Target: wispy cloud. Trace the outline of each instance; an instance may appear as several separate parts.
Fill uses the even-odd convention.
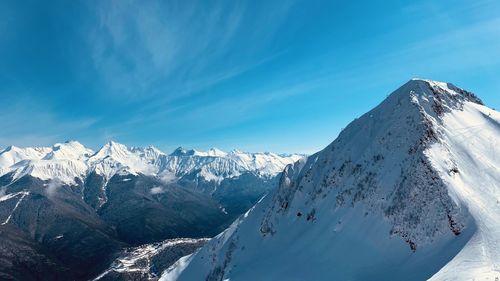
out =
[[[103,85],[110,88],[108,94],[123,98],[132,98],[136,99],[157,96],[170,99],[192,93],[200,89],[214,84],[236,75],[257,65],[259,61],[265,60],[268,55],[258,57],[259,45],[266,45],[280,25],[279,18],[285,16],[290,4],[273,5],[272,9],[262,11],[253,26],[241,25],[245,21],[249,21],[245,2],[214,2],[208,7],[204,5],[187,5],[182,1],[157,2],[153,1],[113,1],[101,3],[98,9],[99,25],[88,35],[93,49],[93,60],[96,70],[100,73]]]
[[[297,73],[292,72],[283,74],[282,80],[246,90],[239,89],[238,94],[218,97],[217,99],[211,99],[201,104],[195,104],[183,103],[173,107],[166,106],[164,110],[152,110],[150,114],[146,113],[130,119],[126,122],[126,126],[139,125],[142,127],[155,128],[178,131],[181,127],[184,134],[189,134],[192,136],[201,135],[247,122],[253,120],[261,118],[261,112],[267,108],[274,107],[281,102],[300,96],[310,95],[312,99],[318,90],[335,81],[340,78],[328,72],[324,73],[317,73],[311,77],[300,79],[292,79]],[[117,131],[119,131],[123,123],[112,128]]]
[[[255,147],[273,143],[280,150],[306,131],[320,137],[310,138],[307,145],[298,140],[294,145],[312,147],[325,143],[348,121],[375,105],[390,91],[413,76],[452,81],[475,92],[477,86],[486,93],[484,101],[498,104],[495,94],[500,87],[497,77],[500,63],[500,20],[498,16],[498,0],[480,0],[472,2],[435,1],[426,0],[409,3],[395,2],[388,5],[367,2],[363,10],[350,2],[325,1],[318,4],[307,1],[189,1],[175,0],[157,1],[112,0],[95,2],[53,3],[49,5],[10,4],[1,10],[0,39],[0,93],[5,104],[0,114],[1,125],[0,145],[47,145],[73,137],[93,146],[112,139],[138,145],[153,143],[175,146],[188,143],[227,145],[230,137],[237,146]],[[63,14],[57,12],[71,6],[73,10]],[[290,133],[286,140],[282,131],[285,126]]]

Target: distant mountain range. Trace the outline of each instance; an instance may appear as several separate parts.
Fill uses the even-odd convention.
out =
[[[234,150],[227,153],[215,148],[205,151],[187,150],[180,147],[170,154],[166,154],[152,146],[143,148],[139,147],[129,147],[112,141],[105,144],[102,148],[95,152],[76,141],[68,141],[64,143],[58,143],[50,147],[33,147],[21,148],[14,146],[8,147],[0,152],[0,175],[11,174],[13,181],[28,174],[43,180],[56,180],[61,183],[70,185],[82,182],[88,174],[95,173],[108,180],[117,173],[139,174],[159,176],[167,181],[175,181],[187,176],[195,177],[201,180],[218,184],[225,179],[237,177],[245,173],[250,173],[263,178],[270,178],[281,172],[285,165],[295,162],[304,155],[294,154],[251,153]]]
[[[53,276],[52,280],[85,280],[101,272],[124,248],[181,237],[210,237],[225,229],[233,220],[252,206],[265,194],[277,185],[279,174],[285,166],[303,157],[302,155],[280,155],[272,153],[249,153],[238,151],[224,152],[215,148],[205,152],[179,148],[169,155],[153,147],[140,148],[127,146],[114,142],[109,142],[95,152],[75,140],[46,147],[34,147],[22,148],[11,146],[0,152],[0,274],[0,279],[13,279],[24,280],[39,279],[43,276]]]

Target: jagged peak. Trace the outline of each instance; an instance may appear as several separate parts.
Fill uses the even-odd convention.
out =
[[[91,156],[94,152],[90,149],[86,147],[78,141],[67,141],[63,143],[57,143],[52,146],[51,151],[44,156],[43,160],[60,159],[67,159],[72,160],[85,159]]]
[[[210,157],[223,157],[227,156],[227,153],[219,149],[214,147],[209,149],[206,151],[200,151],[193,149],[189,149],[189,150],[182,147],[178,147],[174,152],[169,155],[174,156],[189,156]]]
[[[150,145],[148,146],[144,149],[149,150],[159,153],[164,154],[161,150],[156,147],[152,145]]]
[[[135,146],[130,148],[131,151],[136,152],[147,153],[151,153],[159,155],[165,155],[165,153],[156,147],[152,145],[148,145],[150,146],[142,147],[135,147]]]
[[[356,192],[350,190],[351,185],[346,184],[343,191],[339,186],[340,178],[345,177],[344,169],[351,169],[351,175],[358,174],[365,168],[366,177],[376,177],[382,165],[389,167],[400,163],[413,163],[404,167],[408,170],[415,169],[406,177],[422,183],[418,190],[430,198],[423,200],[414,200],[415,204],[434,204],[434,208],[440,208],[449,212],[458,210],[450,198],[443,195],[440,201],[435,201],[429,192],[428,185],[445,191],[445,184],[436,176],[431,177],[432,181],[428,180],[427,175],[434,173],[424,153],[434,144],[443,141],[440,128],[445,127],[446,113],[468,107],[465,102],[479,103],[474,95],[449,83],[420,79],[412,79],[391,94],[381,104],[348,125],[328,147],[309,158],[305,169],[295,173],[294,179],[282,178],[282,187],[276,204],[289,206],[295,194],[289,190],[297,191],[299,186],[313,195],[324,191],[329,179],[334,183],[336,199],[341,206],[345,199]],[[396,175],[391,177],[384,177],[383,180],[392,183],[376,188],[359,189],[358,195],[351,198],[351,205],[364,198],[361,193],[381,192],[386,186],[400,188],[408,182],[397,182],[401,179]],[[388,216],[394,223],[394,229],[398,229],[405,223],[398,220],[400,214],[394,215],[392,206]],[[413,239],[421,243],[428,243],[421,233],[416,232],[411,234],[405,233],[405,239]],[[287,181],[295,181],[294,188],[288,188]],[[385,194],[394,194],[394,189],[386,189]],[[446,221],[446,215],[440,217],[442,221]],[[408,211],[403,208],[397,211],[404,212]],[[336,194],[340,190],[346,194]],[[312,196],[308,200],[312,201],[316,198]],[[373,184],[380,180],[369,181]],[[421,217],[422,222],[427,218]],[[410,186],[407,190],[416,187]],[[379,197],[386,196],[381,193]],[[419,211],[409,210],[416,213]]]
[[[118,142],[111,140],[107,142],[104,146],[114,147],[119,146],[117,147],[122,147],[126,146]]]
[[[64,141],[64,143],[69,144],[78,144],[82,145],[79,141],[75,140],[68,140]]]
[[[202,176],[211,179],[211,174],[237,176],[244,170],[253,172],[260,171],[264,175],[274,175],[280,172],[286,164],[295,161],[295,157],[284,157],[280,159],[269,154],[253,153],[244,152],[238,153],[228,153],[214,147],[204,151],[200,151],[179,147],[169,155],[162,152],[154,146],[140,147],[129,147],[115,141],[109,141],[95,152],[86,147],[77,141],[67,141],[63,143],[57,143],[50,147],[40,148],[21,148],[11,147],[15,152],[3,154],[0,158],[0,173],[4,174],[9,171],[23,169],[24,166],[30,166],[28,162],[20,162],[25,159],[36,161],[42,161],[35,167],[49,166],[54,167],[68,160],[81,162],[88,167],[88,173],[95,171],[110,178],[117,172],[120,167],[126,167],[126,170],[132,173],[157,173],[168,170],[175,171],[179,169],[192,172],[206,166],[211,166]],[[14,167],[15,162],[20,164]],[[178,165],[184,166],[180,169]]]
[[[18,147],[13,145],[9,145],[9,146],[5,148],[2,152],[15,151],[22,149]]]
[[[420,273],[437,264],[429,259],[429,266],[424,266],[420,257],[432,254],[436,257],[452,248],[457,255],[442,256],[443,265],[447,263],[443,280],[472,279],[484,271],[493,278],[495,261],[499,260],[498,239],[493,234],[499,217],[492,215],[499,205],[491,186],[497,186],[500,179],[495,171],[497,161],[493,160],[498,152],[490,144],[500,133],[494,111],[472,103],[477,103],[473,96],[455,89],[451,84],[419,79],[413,79],[394,92],[376,108],[349,124],[331,145],[306,160],[287,166],[280,181],[280,187],[238,220],[225,232],[216,237],[207,245],[182,263],[182,272],[175,271],[175,280],[216,279],[257,279],[262,276],[280,276],[287,279],[284,267],[267,265],[269,260],[287,261],[287,270],[298,268],[297,273],[289,273],[290,277],[303,274],[312,280],[326,280],[325,276],[336,276],[330,279],[355,279],[361,276],[369,279],[366,269],[383,268],[388,277],[382,279],[396,280],[422,273],[416,280],[426,280],[438,270]],[[401,273],[395,273],[393,264],[399,264],[402,259],[410,265]],[[289,258],[291,250],[283,251],[283,244],[305,253],[297,257]],[[243,275],[238,269],[252,266],[258,270]],[[339,266],[328,272],[323,264],[334,264]],[[479,232],[476,236],[474,243],[467,242],[475,230]],[[440,116],[434,107],[444,106],[445,112]],[[318,268],[304,270],[303,265],[309,263]],[[346,250],[357,253],[347,257],[341,253]],[[408,243],[407,251],[401,251],[402,243]],[[464,263],[469,271],[463,274]],[[471,259],[479,262],[468,265]],[[450,266],[450,257],[456,262]],[[214,261],[213,256],[222,258]],[[381,277],[378,272],[372,276]]]
[[[70,141],[66,141],[62,143],[57,143],[52,146],[52,149],[53,151],[58,150],[62,148],[66,148],[82,150],[91,150],[85,146],[81,143],[77,141],[72,140]]]
[[[429,79],[417,78],[413,78],[406,83],[399,89],[394,92],[395,93],[400,91],[400,89],[408,88],[414,88],[413,91],[406,92],[403,94],[414,94],[420,96],[434,96],[438,98],[443,97],[447,97],[456,102],[457,98],[462,101],[466,101],[484,105],[481,99],[473,93],[463,89],[453,84],[448,82],[443,82]]]
[[[122,144],[118,143],[114,141],[110,141],[105,144],[89,158],[90,162],[100,161],[103,159],[108,158],[112,158],[116,160],[129,157],[129,155],[133,154],[131,150],[126,146]]]
[[[214,148],[211,148],[206,152],[207,156],[214,156],[223,157],[227,155],[227,153],[217,148],[213,147]]]
[[[4,149],[4,150],[0,151],[0,155],[6,154],[13,155],[24,155],[20,157],[22,158],[41,158],[47,153],[51,151],[51,148],[47,147],[25,147],[23,148],[12,145],[11,145]]]
[[[181,146],[177,148],[169,155],[172,156],[189,156],[194,155],[196,151],[192,149],[189,150]]]
[[[110,141],[103,145],[103,147],[99,150],[102,151],[106,151],[110,152],[117,151],[127,151],[129,150],[128,147],[120,143],[114,141]]]

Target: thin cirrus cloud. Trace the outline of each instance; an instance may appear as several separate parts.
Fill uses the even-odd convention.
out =
[[[109,87],[111,96],[116,94],[118,98],[128,97],[140,99],[169,93],[165,98],[171,99],[192,93],[200,89],[236,75],[245,69],[250,68],[264,58],[255,54],[255,48],[267,42],[261,38],[272,38],[274,26],[281,24],[275,20],[268,25],[265,19],[272,16],[265,13],[259,16],[264,19],[250,29],[241,27],[242,22],[248,19],[244,2],[215,3],[208,8],[203,5],[184,5],[180,2],[132,2],[112,1],[101,3],[97,9],[99,24],[90,32],[89,39],[93,47],[92,56],[96,71],[100,74],[104,86]],[[252,46],[241,46],[241,37],[246,31],[249,40],[258,38],[260,43],[254,42]],[[286,14],[287,5],[275,6],[272,15]],[[247,61],[238,61],[231,64],[231,53],[248,57]]]
[[[500,89],[499,74],[500,20],[496,12],[500,9],[498,1],[442,1],[420,0],[409,3],[393,1],[386,5],[374,2],[354,3],[343,1],[209,1],[75,1],[44,3],[31,2],[22,5],[17,1],[6,1],[1,4],[0,41],[0,94],[6,105],[0,115],[3,126],[0,145],[43,145],[75,138],[94,148],[111,139],[131,145],[156,145],[167,151],[181,145],[195,145],[199,149],[217,146],[223,149],[266,150],[281,152],[313,152],[327,145],[347,123],[376,105],[391,91],[414,76],[452,82],[476,93],[491,107],[500,107],[498,96]]]

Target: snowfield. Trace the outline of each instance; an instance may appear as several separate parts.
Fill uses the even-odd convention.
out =
[[[463,110],[450,112],[444,116],[442,131],[445,145],[434,144],[427,152],[434,166],[449,187],[449,194],[465,208],[469,210],[477,226],[477,230],[459,254],[429,280],[498,280],[500,276],[500,155],[500,113],[486,107],[473,103],[465,103]],[[456,168],[458,172],[449,173],[450,169]]]
[[[164,272],[160,280],[230,280],[234,281],[259,280],[499,280],[500,273],[500,113],[485,106],[476,96],[451,84],[419,79],[414,79],[405,84],[374,109],[354,121],[341,132],[337,139],[320,152],[286,167],[277,190],[263,198],[254,208],[234,222],[230,228],[211,240],[195,254],[183,258]]]

